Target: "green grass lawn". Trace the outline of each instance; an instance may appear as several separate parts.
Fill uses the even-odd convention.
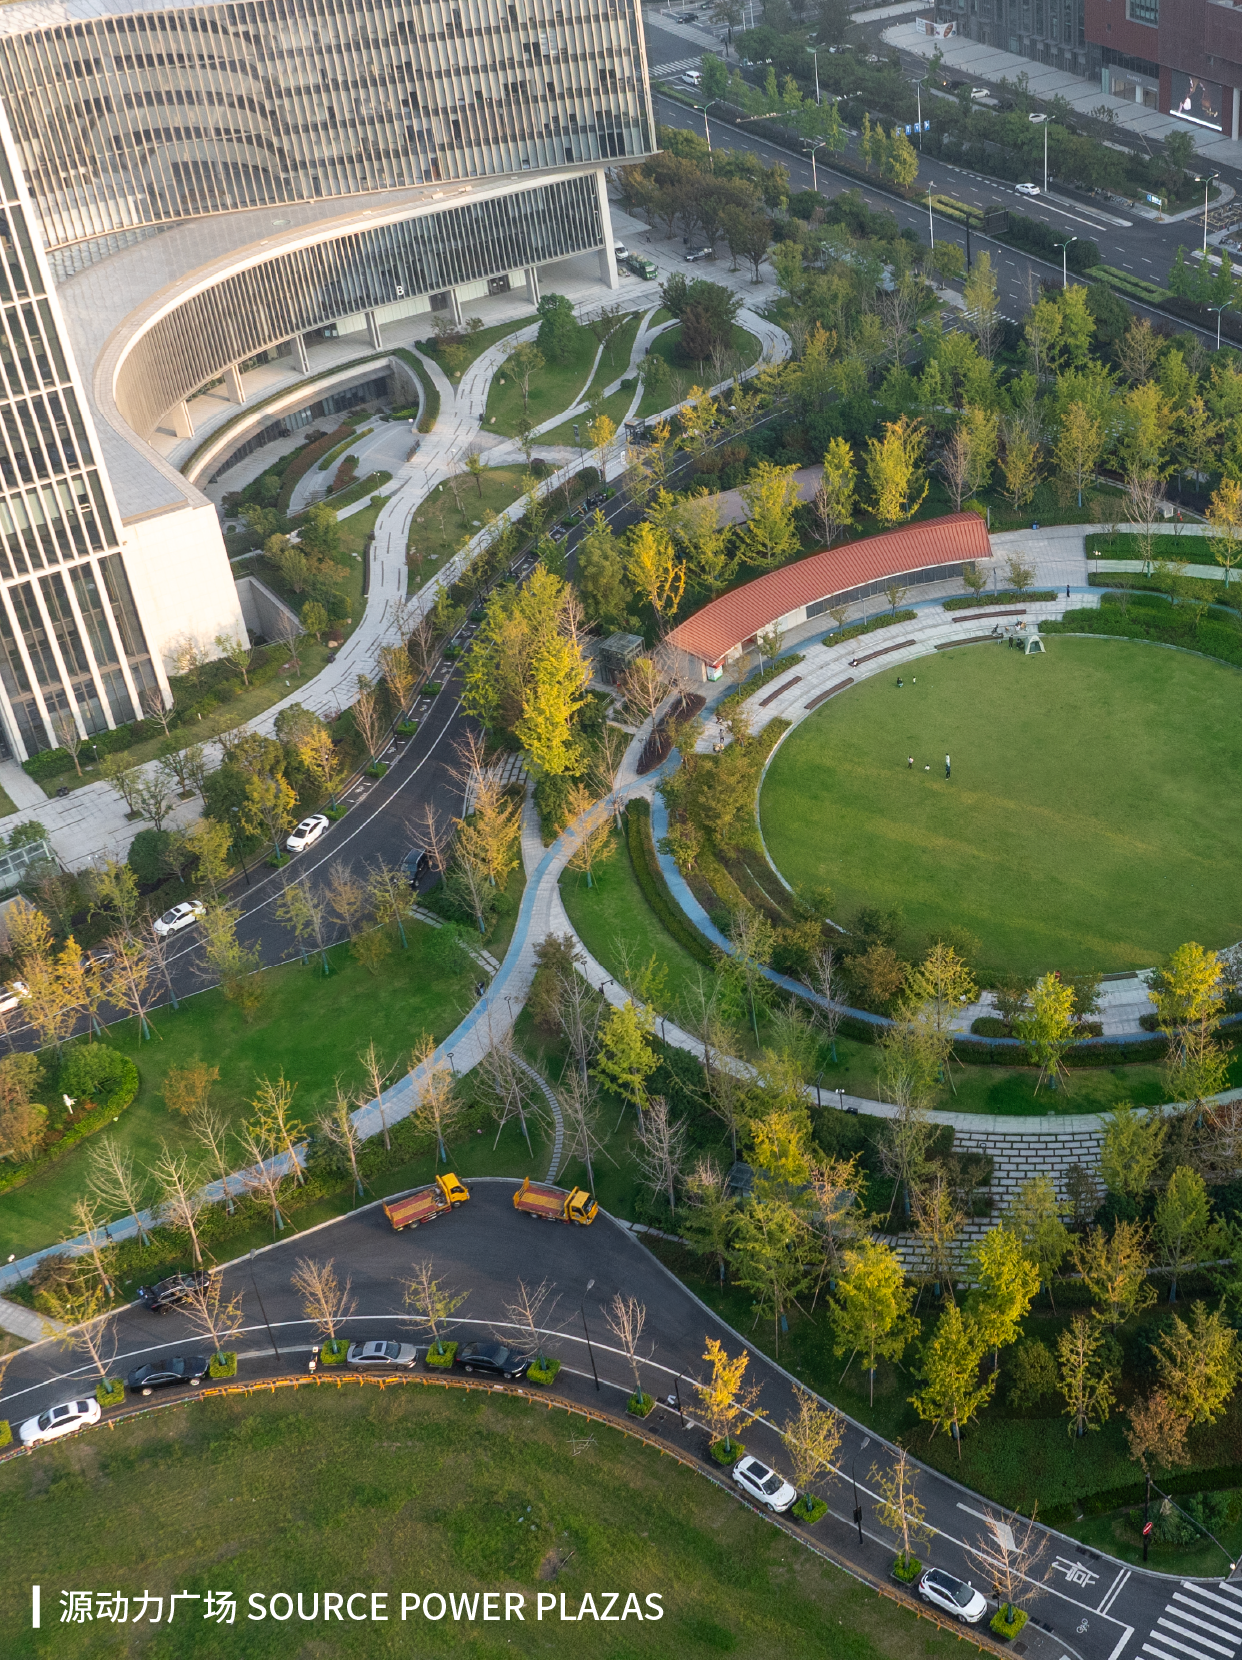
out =
[[[563,410],[572,407],[587,387],[599,344],[589,329],[584,326],[578,330],[570,356],[562,363],[548,362],[531,378],[528,407],[525,412],[534,425],[540,425]],[[483,426],[486,430],[513,437],[524,412],[522,390],[516,378],[501,366],[491,381]]]
[[[604,1425],[503,1395],[412,1386],[218,1398],[161,1412],[54,1446],[0,1469],[7,1590],[4,1600],[12,1660],[47,1654],[49,1626],[66,1660],[144,1653],[217,1660],[242,1652],[256,1657],[438,1654],[497,1660],[503,1648],[530,1655],[697,1660],[725,1652],[791,1651],[832,1660],[948,1660],[959,1640],[857,1583],[774,1528],[702,1476]],[[234,1626],[203,1619],[203,1601],[176,1602],[177,1632],[162,1638],[131,1622],[60,1623],[60,1592],[70,1589],[160,1595],[232,1591],[238,1607]],[[388,1623],[314,1622],[247,1619],[250,1594],[283,1591],[305,1598],[327,1591],[387,1592]],[[498,1591],[522,1595],[526,1620],[493,1626],[449,1619],[434,1624],[418,1612],[401,1622],[402,1593]],[[613,1624],[591,1622],[587,1641],[577,1623],[536,1615],[538,1592],[551,1592],[570,1612],[616,1588]],[[616,1620],[631,1589],[645,1613],[658,1596],[662,1620]],[[43,1585],[43,1632],[29,1630],[30,1583]]]
[[[586,429],[591,418],[584,413],[578,419],[579,437],[576,441],[573,429],[575,421],[569,420],[541,435],[537,442],[540,446],[582,444],[584,461],[594,464]],[[631,386],[611,394],[601,405],[602,412],[610,417],[619,431],[633,400],[635,388]]]
[[[458,378],[484,351],[497,342],[539,320],[536,313],[532,312],[515,319],[483,329],[472,335],[464,337],[456,349],[461,355],[454,359],[455,369],[450,367],[438,345],[431,348],[420,346],[426,356],[432,358],[450,379]]]
[[[679,351],[680,329],[679,325],[660,334],[652,344],[650,353],[661,356],[670,366],[672,377],[646,389],[636,417],[644,419],[683,400],[691,387],[708,383],[716,379],[711,364],[686,364]],[[733,344],[735,356],[741,368],[748,368],[758,360],[762,349],[757,338],[736,324],[733,333]]]
[[[1221,854],[1232,844],[1242,682],[1235,671],[1209,661],[1136,643],[1051,638],[1047,655],[1029,657],[991,645],[934,655],[906,668],[899,691],[895,669],[842,696],[800,726],[780,749],[766,779],[760,809],[771,858],[795,885],[832,885],[838,915],[846,920],[863,904],[901,910],[906,928],[922,938],[954,923],[982,940],[980,970],[1123,969],[1152,965],[1185,939],[1222,947],[1242,934],[1242,868]],[[945,752],[953,756],[952,780],[942,776]]]
[[[388,1064],[404,1066],[410,1047],[425,1031],[443,1039],[473,1004],[472,975],[445,966],[437,949],[438,931],[417,923],[408,927],[409,951],[394,950],[374,976],[354,962],[344,945],[329,953],[334,972],[326,979],[317,965],[292,964],[265,972],[266,1001],[251,1025],[216,989],[183,1000],[178,1012],[166,1007],[151,1018],[156,1039],[140,1044],[132,1021],[110,1027],[107,1041],[136,1060],[141,1080],[139,1095],[119,1120],[114,1135],[140,1166],[152,1163],[164,1139],[175,1147],[193,1145],[184,1119],[169,1112],[160,1095],[166,1071],[197,1056],[220,1068],[212,1101],[234,1122],[248,1116],[257,1078],[283,1073],[299,1084],[294,1111],[307,1122],[328,1102],[337,1076],[348,1090],[361,1087],[364,1075],[357,1057],[372,1037]],[[88,1140],[17,1189],[0,1196],[0,1252],[22,1255],[54,1242],[72,1229],[70,1207],[83,1188]]]
[[[421,588],[440,566],[455,553],[463,541],[476,533],[482,527],[487,509],[498,514],[521,494],[524,467],[486,468],[477,482],[466,474],[459,489],[461,510],[448,484],[438,486],[422,503],[412,518],[407,543],[409,550],[421,556],[421,561],[409,568],[409,591],[414,592]]]

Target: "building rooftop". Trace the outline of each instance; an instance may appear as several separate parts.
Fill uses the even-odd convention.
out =
[[[990,537],[983,520],[972,512],[962,512],[923,522],[808,556],[718,597],[679,625],[668,635],[668,643],[711,664],[721,663],[728,653],[778,620],[814,602],[879,580],[941,565],[991,557]]]

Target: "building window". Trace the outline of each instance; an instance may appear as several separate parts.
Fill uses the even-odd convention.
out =
[[[122,642],[134,684],[140,696],[148,690],[157,690],[158,683],[121,554],[112,554],[101,559],[99,563],[118,635]]]
[[[131,698],[119,661],[108,620],[91,565],[87,563],[72,567],[69,573],[77,603],[116,724],[132,722],[135,716]]]
[[[1127,0],[1126,15],[1129,21],[1156,28],[1159,22],[1159,0]]]

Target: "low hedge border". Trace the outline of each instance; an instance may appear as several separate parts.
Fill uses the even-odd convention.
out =
[[[1060,1503],[1040,1512],[1040,1520],[1048,1527],[1059,1527],[1076,1520],[1080,1516],[1098,1516],[1143,1502],[1146,1489],[1142,1480],[1128,1484],[1096,1490],[1078,1500]],[[1162,1488],[1171,1495],[1184,1496],[1204,1492],[1226,1491],[1242,1488],[1242,1465],[1226,1465],[1204,1470],[1167,1474],[1162,1479]]]
[[[439,1348],[439,1353],[434,1345],[428,1348],[425,1358],[425,1362],[428,1367],[438,1370],[447,1370],[451,1369],[458,1347],[457,1341],[442,1343]]]
[[[405,348],[395,348],[391,354],[405,364],[415,375],[421,388],[421,409],[417,429],[421,435],[432,431],[439,414],[441,396],[424,366],[412,352]]]
[[[870,620],[866,622],[847,626],[823,636],[822,643],[825,647],[832,647],[899,623],[916,620],[917,612],[912,609],[904,609],[892,614]]]
[[[1006,590],[983,595],[949,599],[943,602],[943,609],[947,612],[967,611],[988,606],[1051,602],[1057,598],[1057,590],[1039,590],[1024,592]]]
[[[704,966],[715,969],[719,961],[719,952],[684,913],[674,899],[658,862],[651,830],[650,803],[637,799],[630,802],[626,811],[626,834],[632,864],[637,881],[650,907],[665,928],[679,944]]]
[[[803,653],[793,653],[778,660],[765,669],[751,676],[737,689],[718,704],[714,712],[719,719],[727,720],[733,711],[738,708],[759,690],[803,662],[805,658]]]
[[[125,1400],[125,1385],[123,1380],[118,1378],[100,1379],[95,1388],[95,1397],[101,1408],[106,1409],[122,1405]]]
[[[327,454],[334,454],[347,448],[354,441],[354,429],[343,423],[332,432],[306,446],[303,450],[285,470],[275,505],[276,511],[287,516],[296,484],[309,470]]]
[[[137,1066],[125,1056],[126,1072],[116,1088],[90,1111],[81,1110],[73,1115],[71,1126],[61,1137],[35,1158],[11,1169],[0,1171],[0,1194],[23,1184],[48,1165],[56,1160],[87,1137],[109,1126],[118,1115],[134,1101],[140,1082]]]

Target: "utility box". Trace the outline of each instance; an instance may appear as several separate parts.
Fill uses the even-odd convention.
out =
[[[602,642],[596,655],[601,680],[606,684],[615,685],[620,683],[635,660],[643,655],[646,646],[642,637],[631,634],[617,633]]]

